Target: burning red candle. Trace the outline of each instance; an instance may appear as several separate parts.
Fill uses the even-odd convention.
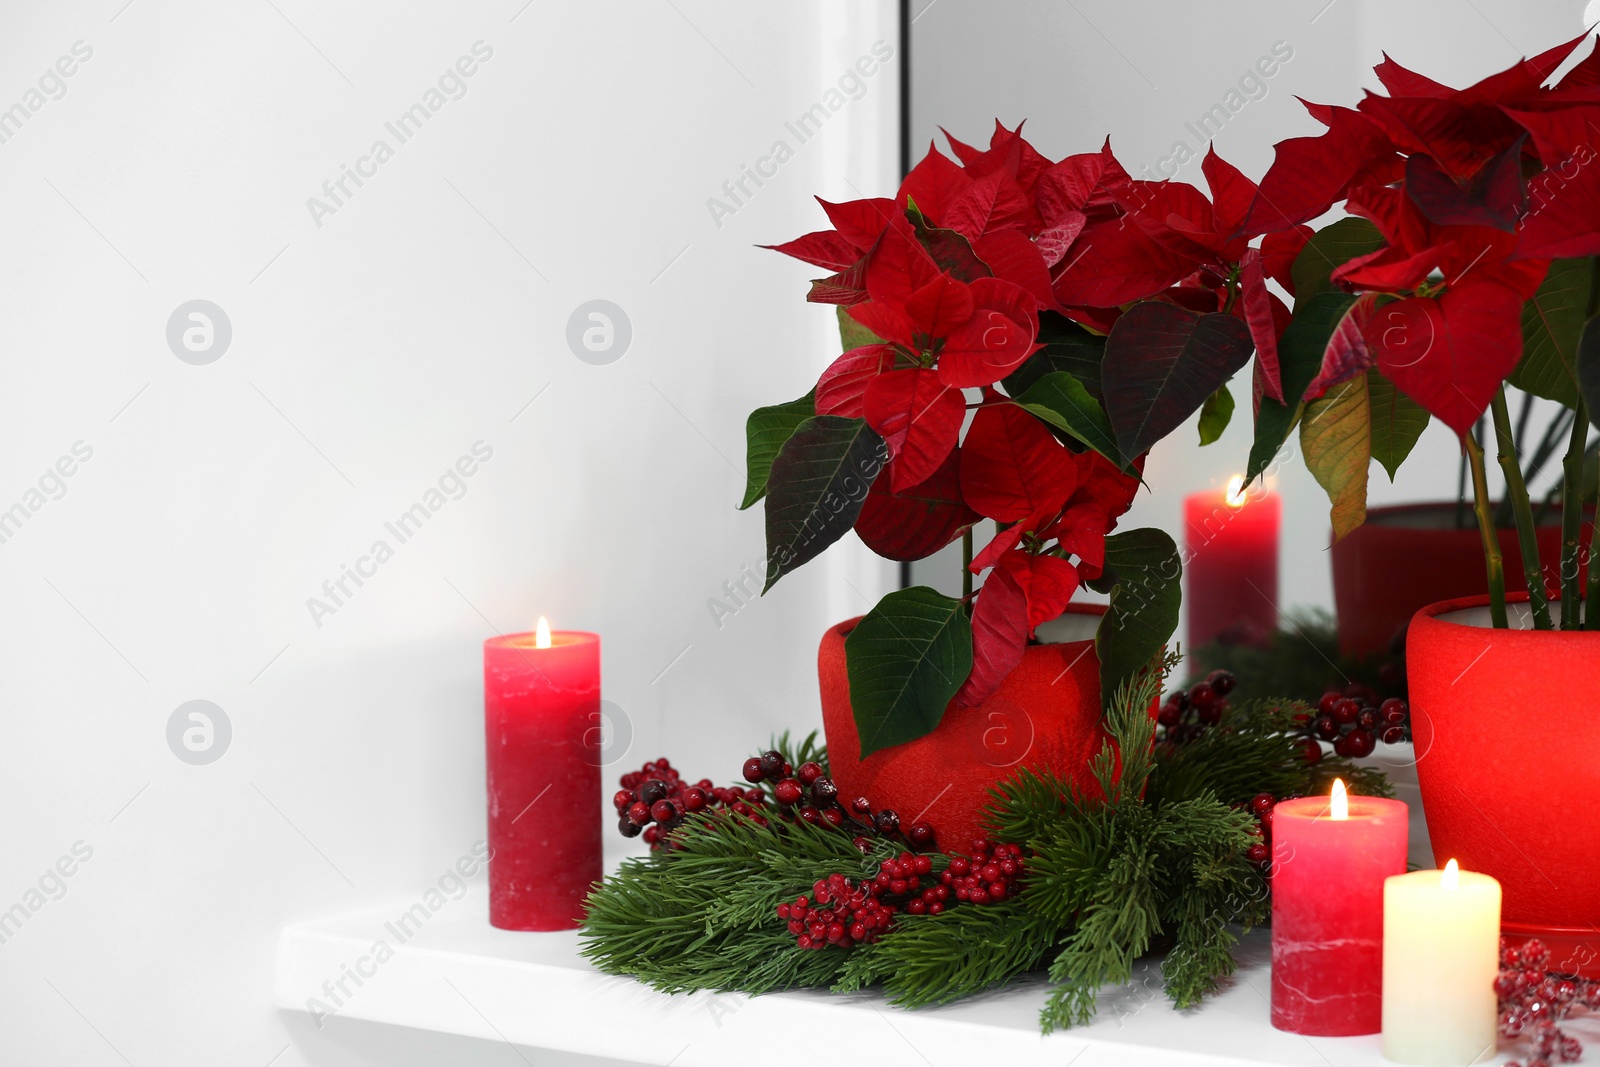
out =
[[[1215,641],[1238,644],[1263,644],[1276,628],[1278,611],[1278,552],[1282,502],[1258,481],[1253,489],[1243,489],[1243,479],[1235,476],[1224,491],[1209,490],[1185,497],[1186,550],[1184,559],[1185,605],[1188,609],[1188,640],[1190,650]]]
[[[487,767],[490,918],[493,927],[517,930],[572,929],[582,917],[584,896],[602,873],[600,754],[599,750],[600,644],[596,633],[551,631],[542,616],[535,634],[514,634],[488,639],[484,646],[485,712]]]
[[[1384,879],[1406,872],[1408,807],[1399,800],[1347,796],[1342,782],[1336,780],[1332,796],[1292,799],[1275,805],[1272,815],[1272,1025],[1281,1030],[1308,1035],[1339,1036],[1379,1033],[1382,1027]]]

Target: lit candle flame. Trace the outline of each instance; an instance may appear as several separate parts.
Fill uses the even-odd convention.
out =
[[[1335,779],[1332,789],[1329,813],[1329,817],[1334,820],[1349,820],[1347,791],[1342,779]]]
[[[1441,888],[1447,890],[1454,890],[1458,888],[1459,882],[1459,867],[1457,861],[1453,858],[1448,861],[1441,874]]]
[[[1224,503],[1231,508],[1241,508],[1246,502],[1246,497],[1244,491],[1245,481],[1242,475],[1234,475],[1229,479],[1224,494]]]
[[[551,640],[549,624],[545,617],[541,616],[537,620],[535,648],[546,649],[551,648]]]

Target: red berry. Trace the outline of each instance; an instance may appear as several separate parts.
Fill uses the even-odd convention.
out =
[[[885,809],[875,814],[874,823],[879,833],[886,836],[896,833],[899,828],[899,818],[896,812],[890,809]]]
[[[644,784],[639,791],[639,799],[648,805],[653,805],[667,797],[669,792],[666,784],[658,779],[652,779]]]
[[[1344,698],[1342,694],[1337,691],[1330,690],[1322,695],[1318,703],[1318,710],[1325,714],[1332,714],[1334,705]]]
[[[619,819],[618,828],[620,833],[626,838],[630,838],[638,836],[643,828],[638,824],[635,823],[625,815]]]
[[[1384,721],[1393,724],[1402,723],[1408,713],[1408,707],[1405,701],[1392,697],[1383,701],[1378,710]]]
[[[1331,714],[1322,714],[1317,717],[1313,724],[1313,732],[1316,737],[1325,740],[1333,740],[1338,737],[1341,730],[1337,721]]]
[[[808,787],[819,778],[823,776],[823,770],[819,763],[809,761],[802,764],[798,770],[798,777],[801,784]]]
[[[838,788],[832,779],[825,777],[820,777],[813,782],[810,788],[812,798],[820,804],[830,804],[835,800],[838,794]]]
[[[758,757],[752,757],[743,762],[742,775],[747,782],[760,783],[765,777],[761,761]]]
[[[1246,852],[1247,857],[1251,862],[1259,864],[1267,862],[1270,856],[1270,851],[1267,845],[1263,843],[1258,842],[1249,846]]]
[[[800,782],[792,778],[785,778],[774,785],[773,794],[776,800],[782,805],[791,805],[797,802],[802,794],[802,788]]]
[[[851,803],[851,808],[856,814],[863,815],[871,814],[871,804],[867,797],[857,797]]]
[[[1357,728],[1343,739],[1347,744],[1349,750],[1348,754],[1355,758],[1361,758],[1372,754],[1376,746],[1376,740],[1373,734],[1368,730]]]
[[[1188,691],[1188,699],[1190,703],[1201,709],[1211,706],[1217,700],[1218,695],[1212,686],[1204,681],[1192,686]]]
[[[672,821],[676,816],[677,812],[675,807],[668,800],[659,800],[650,807],[650,816],[658,823],[664,823]]]
[[[919,849],[929,849],[933,847],[935,842],[935,834],[933,828],[927,822],[916,822],[907,830],[907,837],[912,846]]]
[[[708,802],[706,792],[698,787],[689,787],[683,791],[682,798],[685,810],[693,813],[704,809]]]
[[[613,801],[615,807],[619,812],[623,812],[635,802],[637,798],[631,790],[623,789],[614,794]]]
[[[1368,708],[1364,708],[1358,714],[1356,722],[1359,727],[1366,730],[1372,730],[1379,725],[1380,719],[1380,715],[1376,710]]]
[[[1306,739],[1302,746],[1302,758],[1308,763],[1314,764],[1320,761],[1323,755],[1322,746],[1314,739]]]
[[[1263,792],[1254,797],[1250,802],[1250,810],[1258,817],[1271,810],[1275,803],[1275,799],[1272,794]]]
[[[1360,704],[1355,700],[1347,697],[1336,702],[1332,709],[1332,715],[1342,726],[1354,723],[1361,709]]]
[[[764,777],[770,779],[779,777],[784,773],[785,761],[781,753],[774,750],[769,750],[758,758],[759,765]]]
[[[837,827],[843,826],[844,818],[844,813],[838,807],[830,807],[822,811],[822,817],[830,826]]]
[[[1235,688],[1237,679],[1234,673],[1225,669],[1217,669],[1209,673],[1206,680],[1218,696],[1225,696]]]
[[[1384,744],[1397,744],[1402,743],[1405,739],[1405,729],[1401,726],[1388,726],[1383,731],[1381,736]]]
[[[627,812],[627,816],[633,823],[642,826],[652,820],[651,806],[640,801],[631,804]]]
[[[1169,727],[1178,725],[1181,721],[1181,711],[1176,705],[1169,703],[1162,705],[1158,713],[1157,720],[1160,725]]]

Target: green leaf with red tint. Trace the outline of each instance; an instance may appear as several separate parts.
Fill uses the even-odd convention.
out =
[[[1251,357],[1252,345],[1248,325],[1231,315],[1220,313],[1201,314],[1168,303],[1151,301],[1135,305],[1120,317],[1108,337],[1102,372],[1105,407],[1115,433],[1123,464],[1143,453],[1182,424]]]
[[[768,479],[765,510],[767,553],[767,574],[763,594],[783,576],[812,559],[845,534],[854,524],[871,486],[888,458],[884,440],[862,420],[818,415],[804,421],[784,443],[772,463]]]

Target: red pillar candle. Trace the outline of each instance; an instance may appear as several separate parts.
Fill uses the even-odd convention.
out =
[[[1214,641],[1262,645],[1277,627],[1279,534],[1281,522],[1281,498],[1267,491],[1259,479],[1251,489],[1242,489],[1242,478],[1234,477],[1224,491],[1208,490],[1185,497],[1184,603],[1188,611],[1188,645],[1191,650]]]
[[[1307,1035],[1340,1036],[1379,1033],[1382,1026],[1384,879],[1406,872],[1408,814],[1405,802],[1373,797],[1346,797],[1343,783],[1336,780],[1332,797],[1308,797],[1280,802],[1272,810],[1272,966],[1271,1015],[1274,1028]]]
[[[490,920],[494,927],[516,930],[572,929],[582,917],[584,896],[602,873],[600,755],[599,750],[600,644],[596,633],[550,631],[542,617],[536,634],[514,634],[487,639],[484,646],[485,712],[487,767]]]

